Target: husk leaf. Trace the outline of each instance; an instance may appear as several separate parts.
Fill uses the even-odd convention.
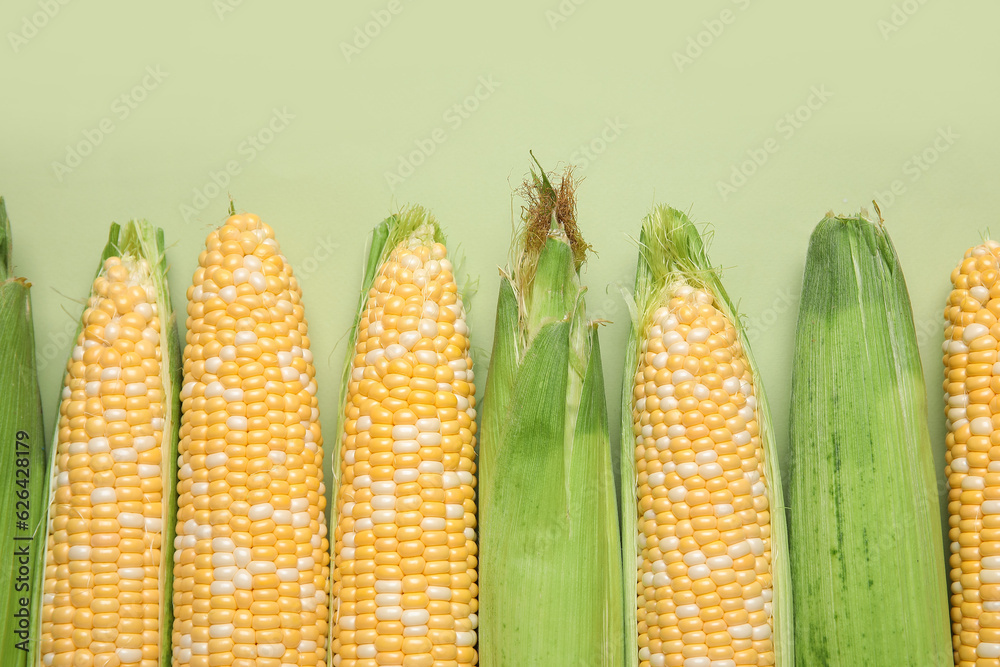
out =
[[[791,548],[796,604],[795,634],[797,665],[883,665],[937,667],[952,664],[949,613],[936,482],[927,424],[925,389],[909,299],[900,264],[885,228],[862,215],[842,217],[829,214],[813,231],[807,256],[796,336],[791,405]]]
[[[0,197],[0,376],[3,386],[0,396],[0,534],[5,539],[0,554],[0,634],[5,657],[2,664],[17,667],[32,664],[38,648],[37,635],[31,631],[31,622],[40,606],[42,595],[42,556],[45,544],[44,502],[46,497],[45,452],[41,403],[37,375],[29,282],[13,276],[11,230],[4,200]]]
[[[557,190],[544,172],[533,173],[526,192],[525,228],[520,235],[512,269],[501,276],[494,346],[483,404],[483,424],[480,452],[480,664],[484,667],[515,665],[527,667],[619,667],[623,658],[621,607],[620,558],[603,375],[595,325],[587,321],[579,271],[586,248],[576,228],[572,181],[567,174]]]

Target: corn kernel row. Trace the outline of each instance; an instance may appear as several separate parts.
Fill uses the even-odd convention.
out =
[[[45,575],[41,635],[42,664],[48,667],[124,666],[156,667],[160,649],[160,591],[163,585],[161,556],[164,497],[163,461],[165,397],[161,377],[163,358],[156,291],[146,259],[109,256],[93,284],[93,292],[83,316],[83,328],[72,351],[61,398]]]
[[[734,667],[738,665],[773,665],[770,519],[751,370],[731,321],[716,306],[711,292],[684,284],[674,287],[665,306],[656,309],[645,332],[634,388],[633,430],[637,479],[639,567],[637,585],[637,613],[640,667]]]
[[[329,559],[315,373],[299,286],[270,229],[254,215],[234,215],[209,235],[188,293],[187,345],[185,349],[179,460],[174,592],[173,662],[178,667],[269,667],[327,665]]]
[[[394,249],[379,269],[360,320],[347,391],[341,459],[342,480],[337,499],[336,557],[333,575],[335,614],[333,633],[333,664],[339,667],[374,667],[379,664],[412,667],[470,667],[478,662],[475,650],[478,606],[475,486],[475,389],[464,310],[443,244],[434,242],[432,228],[420,228]]]
[[[946,435],[949,521],[952,622],[956,665],[960,667],[1000,667],[1000,449],[997,445],[1000,434],[1000,366],[998,356],[1000,301],[1000,244],[989,241],[967,251],[963,260],[951,275],[953,286],[944,312],[946,323],[943,357],[945,369],[944,385],[948,431]]]

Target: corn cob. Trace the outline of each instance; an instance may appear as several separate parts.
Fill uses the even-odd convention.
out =
[[[818,224],[811,237],[805,269],[795,346],[791,408],[791,535],[792,578],[795,595],[795,646],[798,665],[885,665],[921,667],[951,665],[946,588],[938,498],[927,423],[924,383],[908,294],[898,258],[882,222],[873,223],[863,214],[851,217],[828,216]]]
[[[513,267],[501,275],[494,345],[484,401],[481,452],[481,615],[480,650],[483,667],[617,667],[624,663],[620,548],[604,386],[596,323],[588,321],[579,276],[588,249],[577,228],[573,181],[568,172],[556,189],[542,170],[525,186],[528,202]]]
[[[701,235],[683,212],[659,206],[643,221],[635,291],[635,318],[626,359],[623,393],[621,450],[623,551],[626,591],[637,593],[626,610],[630,664],[642,667],[733,667],[737,665],[791,665],[791,596],[781,481],[766,399],[739,317],[703,247]]]
[[[1000,447],[1000,431],[996,417],[1000,410],[996,395],[1000,390],[1000,371],[998,355],[1000,300],[1000,284],[997,280],[1000,267],[1000,244],[991,240],[968,250],[951,277],[953,288],[944,311],[945,321],[944,361],[947,432],[946,474],[949,484],[949,514],[951,594],[954,659],[959,667],[1000,667],[1000,495]]]
[[[37,635],[33,628],[41,600],[41,580],[46,535],[44,518],[47,481],[44,471],[45,451],[40,398],[36,370],[29,283],[13,274],[11,230],[4,201],[0,196],[0,379],[4,388],[0,393],[0,444],[3,454],[0,466],[0,535],[4,536],[4,547],[0,552],[0,638],[3,644],[4,656],[3,664],[12,667],[22,667],[36,663]]]
[[[144,221],[113,225],[67,367],[50,461],[49,531],[44,574],[44,598],[41,616],[41,664],[50,667],[89,665],[155,667],[167,653],[170,622],[170,572],[176,443],[178,343],[167,287],[162,232]]]
[[[278,667],[284,665],[327,665],[329,559],[322,466],[322,449],[313,366],[300,288],[269,227],[255,215],[234,215],[209,235],[189,290],[179,453],[177,526],[174,591],[173,664],[178,667]]]
[[[424,210],[416,206],[382,222],[375,228],[343,384],[340,451],[332,466],[338,475],[333,581],[333,664],[339,667],[401,666],[406,667],[471,667],[477,664],[476,639],[478,604],[475,485],[475,384],[465,312],[440,228]]]

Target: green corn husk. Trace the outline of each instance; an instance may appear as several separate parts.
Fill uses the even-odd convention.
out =
[[[158,315],[160,321],[161,375],[162,390],[165,402],[161,471],[163,478],[163,512],[162,516],[160,616],[159,633],[161,666],[170,664],[173,615],[173,599],[172,595],[174,542],[177,507],[176,488],[180,409],[179,391],[182,375],[181,350],[176,324],[176,315],[171,306],[168,284],[163,230],[143,220],[123,224],[111,223],[108,241],[101,255],[95,277],[102,273],[105,261],[110,257],[130,257],[147,262],[152,280],[156,288]],[[57,414],[47,463],[49,491],[46,509],[46,525],[54,497],[57,461],[59,418]],[[83,329],[82,318],[73,341],[75,346]],[[40,637],[40,614],[35,638]]]
[[[38,636],[31,632],[31,621],[41,602],[42,557],[45,544],[44,501],[46,496],[45,447],[40,396],[37,378],[29,283],[13,274],[11,231],[4,200],[0,197],[0,376],[3,386],[0,396],[0,445],[0,534],[3,538],[3,547],[0,552],[0,639],[3,645],[3,665],[22,667],[33,664]]]
[[[480,657],[482,667],[617,667],[623,664],[622,599],[619,544],[603,376],[596,324],[587,320],[579,273],[587,248],[576,227],[572,180],[568,173],[556,189],[541,170],[528,185],[525,225],[512,268],[501,275],[494,344],[484,399],[480,463]]]
[[[633,436],[633,389],[640,358],[642,340],[656,310],[667,303],[674,288],[683,284],[708,291],[715,297],[715,306],[724,313],[736,329],[754,379],[758,428],[764,454],[764,471],[767,482],[771,533],[771,571],[773,586],[772,613],[772,637],[777,667],[791,666],[793,657],[792,600],[781,470],[764,387],[737,309],[722,283],[719,269],[709,261],[701,234],[684,213],[666,206],[658,206],[643,222],[640,236],[634,299],[633,319],[625,360],[622,396],[621,481],[622,535],[624,574],[627,665],[635,667],[639,664],[635,593],[637,582],[637,571],[634,566],[639,556],[637,541],[639,512],[636,495],[635,440]]]
[[[801,667],[879,665],[923,667],[952,665],[948,604],[937,489],[926,415],[926,395],[908,293],[895,250],[881,221],[872,223],[864,213],[851,217],[826,216],[812,233],[806,263],[796,337],[790,421],[792,462],[790,495],[792,572],[796,603],[795,635],[797,664]]]

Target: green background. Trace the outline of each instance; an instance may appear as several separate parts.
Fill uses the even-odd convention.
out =
[[[616,422],[628,312],[620,293],[633,279],[638,225],[655,201],[683,208],[715,230],[711,252],[749,323],[783,452],[787,447],[787,408],[796,306],[809,232],[828,209],[851,213],[897,185],[897,195],[878,197],[908,278],[928,386],[928,403],[939,471],[944,471],[940,352],[942,311],[952,269],[995,219],[1000,126],[996,121],[999,5],[987,1],[887,0],[826,3],[750,0],[685,3],[614,3],[595,0],[486,3],[385,0],[345,3],[204,2],[198,4],[8,0],[0,10],[0,186],[13,221],[16,269],[31,281],[46,421],[52,423],[69,341],[110,223],[143,216],[164,228],[168,240],[171,288],[183,325],[184,297],[207,232],[226,218],[228,190],[239,209],[256,213],[272,226],[302,282],[317,368],[327,447],[334,446],[339,374],[370,227],[403,204],[423,203],[436,214],[478,288],[469,310],[481,392],[491,343],[499,264],[504,264],[520,203],[514,192],[528,170],[530,148],[549,169],[577,164],[581,229],[596,251],[585,273],[593,316],[614,321],[602,331],[612,424]],[[755,154],[762,164],[733,192],[721,193],[719,184]],[[387,177],[429,140],[435,149],[400,184]],[[276,110],[294,116],[258,150],[245,142],[266,127]],[[232,161],[240,170],[220,192],[211,182]],[[828,99],[804,108],[814,89]],[[69,152],[88,152],[75,165]],[[929,165],[912,161],[926,151]]]

